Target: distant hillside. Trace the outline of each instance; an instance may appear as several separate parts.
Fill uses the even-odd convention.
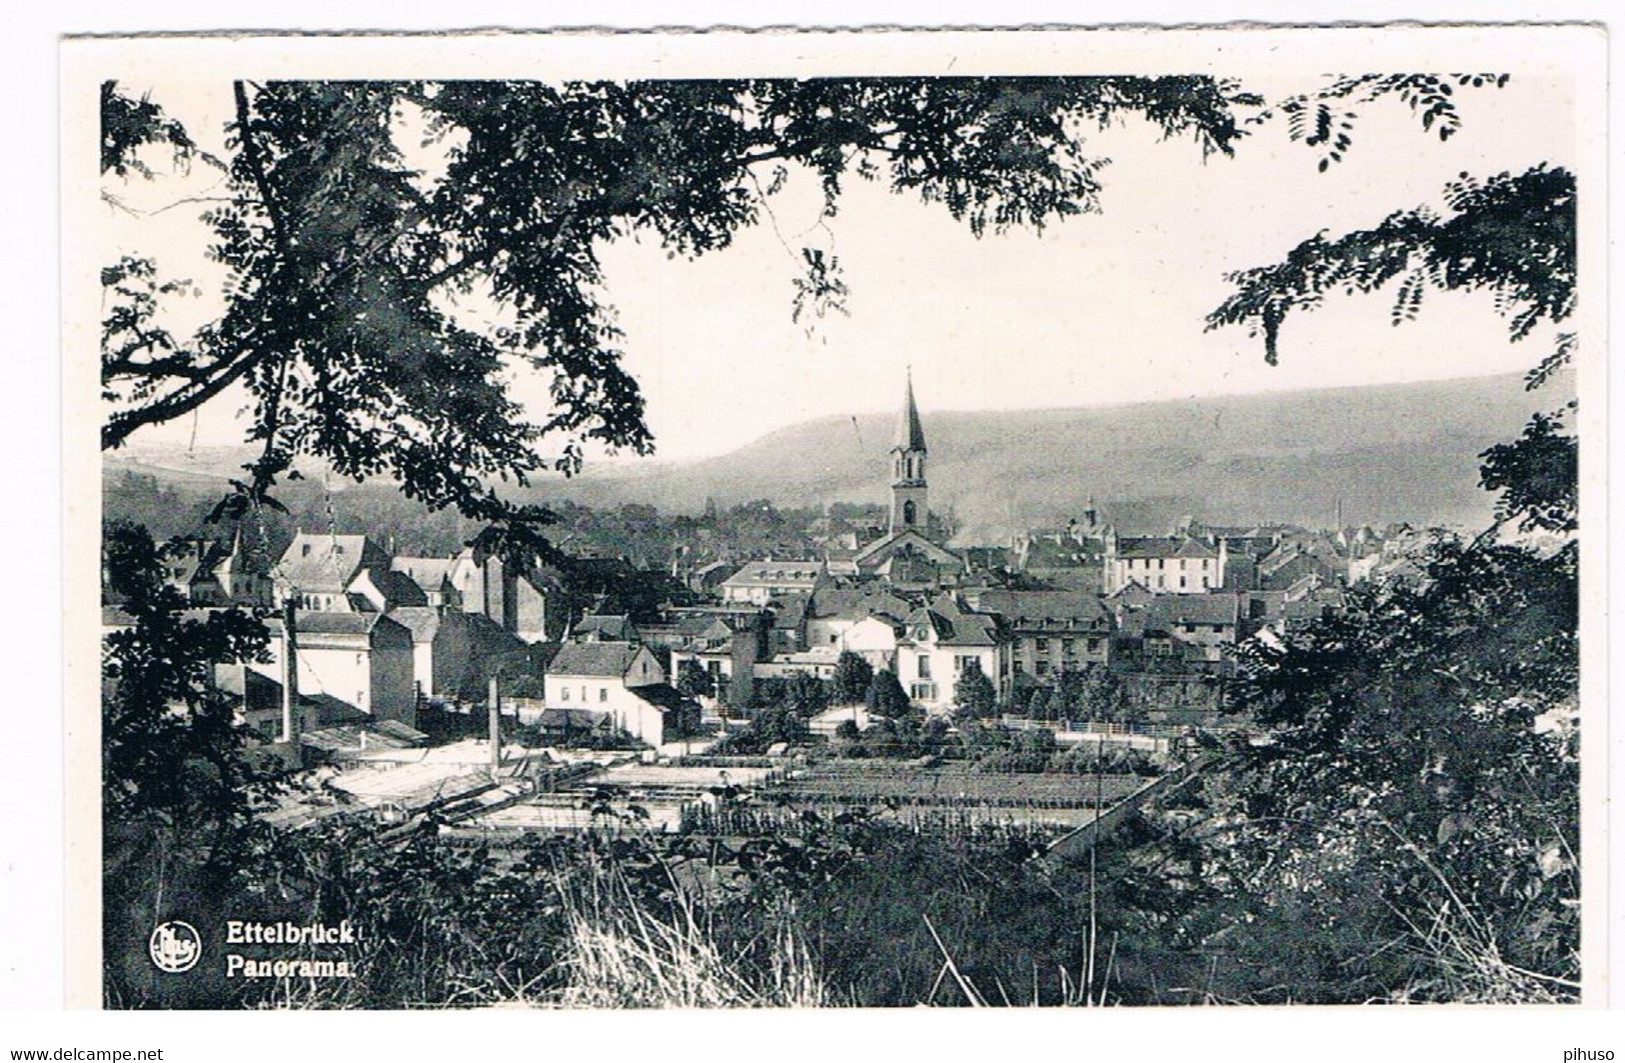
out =
[[[1518,433],[1531,412],[1563,401],[1554,387],[1530,396],[1517,374],[1487,378],[1093,408],[971,413],[923,411],[931,462],[932,509],[956,513],[966,541],[993,541],[1018,528],[1074,517],[1092,495],[1107,518],[1126,528],[1160,528],[1191,514],[1214,523],[1274,520],[1330,525],[1340,498],[1346,521],[1375,523],[1393,520],[1475,526],[1488,521],[1493,499],[1478,487],[1479,452]],[[773,433],[738,451],[709,460],[593,475],[571,486],[569,496],[590,505],[637,499],[665,510],[695,510],[710,496],[723,504],[761,497],[786,505],[884,499],[889,470],[886,454],[893,426],[890,415],[822,418]]]
[[[1076,515],[1092,494],[1106,518],[1127,529],[1160,529],[1188,514],[1219,523],[1279,520],[1328,526],[1340,499],[1347,522],[1396,521],[1476,526],[1488,521],[1492,499],[1478,487],[1478,454],[1489,445],[1515,437],[1531,412],[1561,403],[1555,386],[1530,396],[1517,375],[1438,382],[1041,411],[922,412],[929,445],[932,509],[955,511],[966,541],[995,541],[1015,530]],[[699,511],[708,496],[724,504],[765,497],[783,506],[885,498],[892,415],[821,418],[774,432],[733,453],[696,462],[601,465],[571,482],[549,481],[534,492],[538,498],[568,498],[592,506],[647,502],[666,512]],[[182,459],[143,451],[108,458],[107,470],[133,468],[179,487],[231,473],[242,456],[225,449]]]

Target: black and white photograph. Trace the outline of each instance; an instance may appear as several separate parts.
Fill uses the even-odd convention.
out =
[[[80,1002],[96,1009],[888,1009],[1597,1004],[1607,1000],[1605,640],[1604,137],[1600,31],[1490,28],[506,36],[447,38],[86,40],[65,44],[63,160],[67,417],[70,820]]]

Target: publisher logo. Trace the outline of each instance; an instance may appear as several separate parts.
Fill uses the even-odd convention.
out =
[[[168,973],[180,973],[190,970],[201,957],[201,939],[195,928],[184,921],[174,920],[157,925],[149,938],[149,954],[155,966]]]

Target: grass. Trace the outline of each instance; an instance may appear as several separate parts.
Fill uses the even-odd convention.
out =
[[[563,966],[565,982],[557,1003],[571,1008],[819,1007],[834,1003],[810,953],[790,921],[781,921],[770,939],[758,945],[766,950],[765,963],[743,964],[744,957],[726,955],[717,945],[706,915],[681,891],[665,916],[651,911],[636,900],[624,881],[613,872],[567,894],[568,929]]]

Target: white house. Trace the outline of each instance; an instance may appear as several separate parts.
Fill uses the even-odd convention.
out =
[[[1220,539],[1216,548],[1186,536],[1152,537],[1120,537],[1113,533],[1107,535],[1104,562],[1104,593],[1110,595],[1133,582],[1157,594],[1202,594],[1224,587],[1228,550],[1226,540]]]
[[[974,664],[993,682],[996,694],[1003,696],[1009,689],[1011,660],[996,617],[969,611],[951,597],[942,596],[910,616],[897,648],[897,676],[909,698],[936,716],[953,710],[955,686],[961,673]]]
[[[811,594],[825,581],[826,571],[823,561],[810,560],[772,561],[749,561],[720,585],[724,602],[766,605],[777,596],[794,593]]]
[[[564,644],[552,660],[543,684],[547,709],[583,710],[608,716],[617,728],[638,739],[657,747],[667,740],[668,731],[676,730],[676,720],[668,721],[675,690],[668,685],[666,672],[652,651],[641,645],[625,642],[586,642]]]
[[[326,695],[347,703],[376,718],[397,720],[416,726],[416,693],[414,687],[412,632],[405,626],[381,614],[313,611],[299,611],[295,619],[299,693],[303,696]],[[286,642],[280,617],[265,621],[273,633],[269,644],[270,662],[251,662],[252,669],[280,682]]]

